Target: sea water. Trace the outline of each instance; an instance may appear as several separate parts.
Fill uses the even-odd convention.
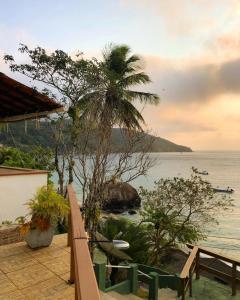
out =
[[[234,189],[234,193],[230,195],[234,200],[234,206],[232,210],[223,212],[217,216],[217,218],[219,225],[209,227],[207,233],[208,237],[206,241],[199,241],[198,245],[210,248],[219,253],[240,259],[240,152],[231,152],[203,151],[197,152],[169,153],[152,153],[151,157],[157,160],[157,163],[148,171],[146,176],[142,176],[131,182],[131,183],[135,188],[139,188],[139,186],[150,189],[154,187],[154,182],[162,178],[167,178],[180,177],[189,178],[192,172],[191,168],[195,167],[200,171],[205,170],[210,174],[201,176],[210,182],[215,187],[225,188],[229,187]],[[75,186],[80,200],[81,196],[81,191],[78,185],[75,182]]]
[[[134,186],[142,185],[151,188],[153,185],[154,181],[160,178],[171,178],[177,176],[187,178],[191,176],[191,166],[197,167],[199,171],[205,170],[210,174],[201,176],[210,182],[213,187],[227,188],[228,187],[234,189],[234,193],[229,196],[234,200],[234,207],[228,211],[224,211],[217,216],[219,224],[214,226],[210,226],[207,233],[208,237],[206,241],[199,241],[198,245],[210,248],[219,253],[240,259],[240,152],[231,152],[201,151],[203,152],[181,153],[164,153],[152,154],[153,156],[157,156],[159,163],[151,169],[150,169],[146,178],[139,178],[134,182]]]

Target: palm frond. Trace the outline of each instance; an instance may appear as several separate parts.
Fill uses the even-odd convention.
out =
[[[129,57],[126,62],[128,64],[130,64],[138,62],[141,60],[139,56],[137,55],[133,55]]]
[[[104,56],[105,64],[108,70],[119,75],[123,75],[125,73],[128,66],[127,61],[128,54],[130,53],[130,49],[129,46],[125,45],[117,45],[115,46],[110,46],[109,49],[105,50]]]
[[[120,82],[120,83],[123,87],[127,87],[133,85],[143,84],[150,83],[151,81],[148,75],[143,72],[139,72],[141,73],[132,74],[128,76],[123,78]]]
[[[141,123],[144,124],[145,124],[144,119],[141,114],[135,107],[132,103],[127,100],[123,100],[119,103],[118,118],[118,122],[125,127],[129,129],[136,129],[142,131]]]
[[[125,94],[128,100],[129,99],[131,101],[138,99],[142,102],[145,103],[152,104],[156,105],[159,104],[160,100],[159,96],[157,94],[145,92],[136,91],[132,91],[128,90],[129,91],[125,91]]]

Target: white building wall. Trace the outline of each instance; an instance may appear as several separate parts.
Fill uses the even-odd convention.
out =
[[[0,223],[5,220],[9,220],[14,222],[17,217],[26,215],[28,213],[27,206],[23,205],[30,200],[36,192],[38,188],[43,186],[47,184],[47,174],[30,174],[28,175],[18,175],[4,176],[0,176]]]

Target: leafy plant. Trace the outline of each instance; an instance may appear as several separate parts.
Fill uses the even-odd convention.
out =
[[[67,214],[69,210],[68,204],[64,198],[55,191],[53,185],[47,185],[49,186],[44,186],[39,189],[34,198],[30,200],[27,204],[29,208],[30,212],[31,220],[27,222],[26,218],[20,217],[16,219],[22,224],[21,231],[22,234],[26,234],[30,229],[38,229],[41,231],[47,230],[50,226],[56,224],[58,220],[64,218]]]
[[[116,239],[120,239],[128,242],[130,245],[129,249],[123,250],[132,258],[134,262],[141,263],[146,262],[147,258],[147,254],[149,246],[147,233],[144,225],[140,225],[140,226],[136,223],[125,218],[124,217],[120,218],[109,217],[107,220],[101,222],[99,226],[99,231],[102,235],[110,240]]]
[[[143,225],[137,226],[139,225],[123,217],[119,218],[110,217],[100,222],[98,230],[101,234],[100,239],[107,238],[108,240],[119,239],[129,242],[130,246],[128,250],[121,251],[117,249],[113,249],[113,246],[107,247],[106,248],[105,243],[100,243],[100,247],[103,249],[112,265],[117,265],[121,262],[126,261],[126,253],[134,262],[141,263],[146,262],[148,255],[147,256],[149,245],[146,232]],[[112,284],[118,283],[118,276],[122,276],[118,273],[122,273],[118,270],[113,267],[110,277]]]
[[[12,221],[8,220],[5,220],[1,222],[0,227],[3,226],[8,226],[13,224]]]
[[[141,131],[144,120],[141,113],[134,104],[135,100],[150,104],[159,104],[159,95],[147,92],[140,92],[138,87],[150,83],[150,77],[143,72],[140,57],[131,54],[130,48],[125,45],[110,46],[106,50],[101,61],[95,59],[84,59],[82,53],[77,54],[75,58],[60,50],[50,53],[43,48],[39,47],[32,49],[25,45],[20,45],[19,51],[30,59],[28,64],[18,64],[11,55],[5,55],[4,59],[12,71],[21,73],[34,81],[38,81],[46,85],[45,91],[48,95],[54,93],[53,97],[66,104],[67,112],[62,116],[69,120],[68,130],[69,134],[69,140],[63,135],[64,131],[61,125],[55,127],[56,132],[54,145],[55,155],[55,166],[59,178],[60,192],[63,192],[64,178],[64,171],[68,170],[68,182],[72,183],[75,175],[82,188],[83,196],[85,226],[91,237],[95,238],[99,217],[98,213],[103,202],[104,183],[108,174],[108,165],[111,149],[111,133],[113,127],[118,126],[122,129],[126,128],[131,138],[135,132]],[[126,170],[131,170],[131,173],[136,173],[135,177],[142,175],[149,166],[149,158],[146,154],[146,148],[138,155],[139,159],[133,161],[130,167],[130,154],[133,150],[129,137],[126,154],[119,157],[115,171],[116,175],[126,173]],[[89,157],[88,137],[93,129],[97,137],[93,155]],[[86,143],[79,137],[82,131],[87,137]],[[79,153],[79,166],[72,163]],[[91,254],[93,255],[93,246],[90,245]],[[91,168],[88,167],[90,161]],[[90,172],[85,171],[90,168]]]
[[[207,227],[213,223],[217,223],[217,217],[221,211],[228,209],[233,205],[231,199],[214,193],[213,189],[210,183],[204,180],[199,176],[193,174],[189,179],[180,178],[166,179],[161,179],[155,183],[155,187],[151,192],[141,187],[140,192],[143,202],[143,206],[141,212],[141,222],[147,225],[148,236],[150,243],[150,254],[149,259],[151,264],[159,265],[162,257],[170,247],[175,247],[179,244],[192,243],[204,238]]]
[[[40,146],[34,146],[27,150],[29,151],[24,151],[18,148],[10,147],[1,147],[0,150],[0,165],[8,166],[13,167],[29,168],[34,169],[42,169],[50,171],[52,171],[54,166],[53,165],[52,160],[53,156],[52,155],[52,151],[48,148],[44,148]]]

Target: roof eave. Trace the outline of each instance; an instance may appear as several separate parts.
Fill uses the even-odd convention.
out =
[[[64,111],[64,107],[59,107],[61,108],[57,108],[50,111],[38,112],[26,114],[14,116],[4,117],[6,118],[0,118],[0,123],[4,123],[20,121],[25,120],[37,118],[41,118],[46,117],[51,114],[55,113],[62,112]]]

